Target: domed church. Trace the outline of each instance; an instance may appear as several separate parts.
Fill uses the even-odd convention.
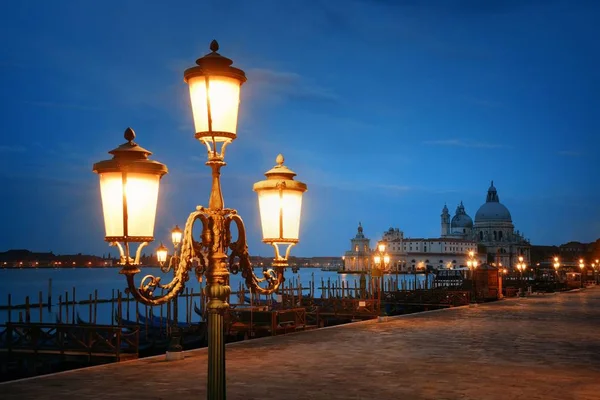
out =
[[[511,267],[515,265],[519,256],[523,256],[529,265],[530,244],[519,231],[515,231],[511,215],[507,207],[500,203],[498,193],[492,181],[487,193],[486,201],[478,210],[475,215],[475,223],[466,213],[465,208],[462,202],[457,208],[454,217],[450,218],[447,206],[443,207],[441,218],[441,232],[443,237],[474,240],[480,245],[485,246],[489,262],[500,266]]]

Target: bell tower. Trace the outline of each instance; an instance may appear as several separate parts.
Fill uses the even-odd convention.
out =
[[[447,207],[447,205],[444,205],[441,216],[441,236],[444,237],[448,236],[450,232],[450,216],[449,211]]]

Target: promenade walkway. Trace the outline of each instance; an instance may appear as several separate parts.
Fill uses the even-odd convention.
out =
[[[600,287],[576,292],[535,296],[523,299],[511,299],[488,304],[399,317],[382,323],[371,321],[289,335],[237,343],[227,346],[228,399],[399,399],[546,400],[600,400]],[[0,399],[145,399],[205,399],[207,351],[200,349],[186,353],[186,360],[169,362],[160,357],[85,369],[25,380],[0,384]]]

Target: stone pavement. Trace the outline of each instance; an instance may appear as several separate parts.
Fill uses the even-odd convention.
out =
[[[482,305],[398,317],[382,323],[371,321],[276,337],[236,343],[227,346],[228,399],[393,399],[552,400],[600,400],[600,287],[575,292],[513,299]],[[187,352],[183,361],[165,362],[164,356],[96,367],[19,381],[0,384],[0,399],[202,399],[206,398],[206,349]]]

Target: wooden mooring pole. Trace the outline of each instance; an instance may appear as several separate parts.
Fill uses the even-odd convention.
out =
[[[48,311],[51,312],[52,304],[52,278],[49,278],[48,282],[48,286],[47,303]]]

